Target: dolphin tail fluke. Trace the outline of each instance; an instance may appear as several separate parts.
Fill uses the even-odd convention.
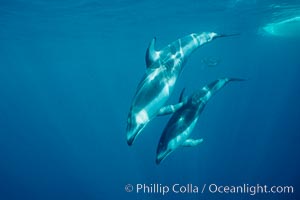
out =
[[[246,81],[248,79],[238,78],[228,78],[228,81]]]
[[[216,36],[216,38],[227,37],[231,37],[238,36],[242,35],[239,33],[235,33],[233,34],[220,34]]]
[[[244,81],[246,81],[246,79],[240,78],[236,78],[232,77],[230,78],[222,78],[217,80],[218,84],[216,84],[217,88],[219,89],[225,85],[229,82],[234,81],[241,81],[239,82]]]

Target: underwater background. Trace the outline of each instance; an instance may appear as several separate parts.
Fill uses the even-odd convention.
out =
[[[174,0],[170,1],[100,0],[0,0],[0,196],[0,200],[25,199],[37,200],[70,199],[259,199],[299,199],[300,179],[300,86],[299,82],[300,64],[300,1],[216,0]],[[136,88],[146,69],[145,58],[146,48],[153,37],[157,37],[157,49],[161,48],[173,41],[190,33],[209,31],[228,34],[239,33],[236,37],[220,38],[199,48],[189,59],[168,103],[177,103],[180,92],[185,86],[187,96],[217,78],[226,77],[244,78],[248,81],[230,83],[210,100],[192,134],[193,138],[204,138],[204,143],[194,148],[179,148],[160,165],[155,165],[155,156],[158,140],[170,116],[157,117],[148,125],[132,147],[126,144],[126,128],[127,116]],[[219,194],[206,192],[202,194],[155,194],[127,192],[123,188],[128,184],[153,184],[172,185],[176,183],[199,185],[208,184],[229,185],[288,185],[294,188],[294,194]],[[286,24],[281,21],[292,19]]]

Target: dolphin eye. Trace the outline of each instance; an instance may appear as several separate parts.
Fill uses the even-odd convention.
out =
[[[128,115],[127,122],[131,122],[131,117],[132,119],[131,113]]]

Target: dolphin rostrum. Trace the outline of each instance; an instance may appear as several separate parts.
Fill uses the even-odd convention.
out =
[[[160,114],[166,114],[159,111],[165,104],[173,91],[175,83],[180,74],[187,59],[196,49],[204,44],[209,42],[218,37],[223,37],[234,36],[232,35],[223,35],[212,32],[205,32],[199,34],[193,33],[177,40],[168,45],[161,50],[155,50],[155,44],[156,38],[152,39],[146,52],[146,65],[147,67],[145,75],[138,85],[128,116],[127,123],[127,141],[128,145],[132,145],[136,138],[151,119]]]
[[[192,147],[197,145],[201,143],[204,139],[191,139],[190,135],[194,128],[197,122],[200,115],[209,99],[229,81],[241,81],[244,79],[230,78],[222,78],[224,79],[219,79],[205,86],[200,90],[192,94],[190,97],[183,100],[183,91],[181,94],[180,99],[180,103],[174,106],[179,107],[173,114],[166,126],[161,136],[157,149],[156,159],[156,163],[158,164],[179,147],[184,146]],[[165,110],[173,110],[169,107],[175,107],[171,105],[165,107]]]

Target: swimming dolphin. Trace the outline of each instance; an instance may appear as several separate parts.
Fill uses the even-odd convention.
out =
[[[156,159],[156,163],[159,164],[171,153],[178,148],[182,146],[186,146],[191,147],[195,146],[201,143],[204,139],[190,139],[190,135],[194,128],[198,120],[200,115],[209,99],[229,81],[240,81],[243,79],[229,78],[222,78],[224,79],[219,79],[203,87],[201,90],[194,93],[186,100],[182,100],[183,92],[181,93],[180,100],[180,108],[175,111],[166,126],[163,132],[158,145],[157,150]]]
[[[283,20],[267,24],[262,29],[264,32],[274,36],[283,37],[299,38],[300,36],[300,16],[297,16]]]
[[[166,114],[159,111],[163,107],[173,91],[177,79],[180,74],[187,59],[196,49],[204,44],[209,42],[216,38],[223,37],[232,36],[234,35],[222,35],[212,32],[206,32],[199,34],[195,33],[188,35],[173,42],[161,50],[155,50],[156,37],[152,39],[146,52],[146,65],[147,67],[145,75],[138,85],[128,116],[127,125],[127,141],[128,145],[132,145],[136,138],[149,121],[159,114]]]

